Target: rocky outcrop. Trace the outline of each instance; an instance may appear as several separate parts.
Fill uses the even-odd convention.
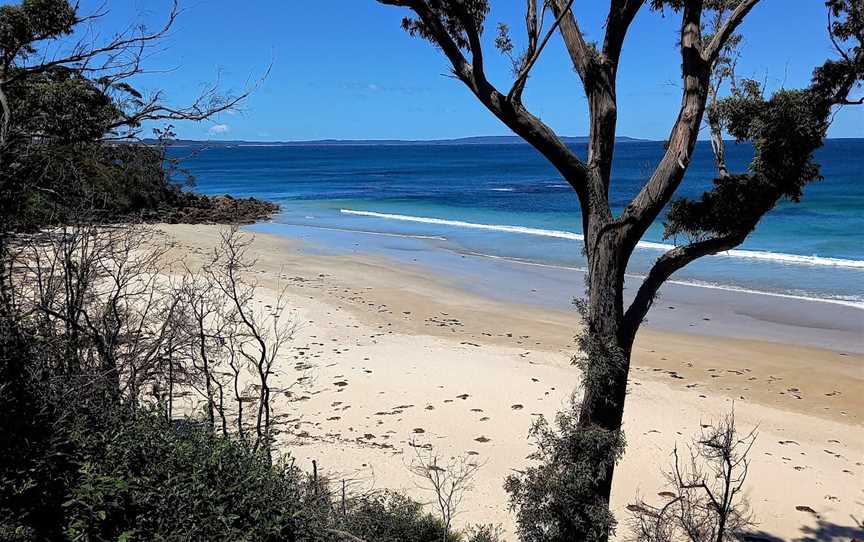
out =
[[[248,198],[235,198],[229,195],[217,196],[210,196],[189,192],[181,192],[177,196],[153,209],[142,211],[139,215],[142,221],[153,223],[157,222],[170,223],[205,224],[247,224],[269,219],[280,210],[279,205],[252,197]]]

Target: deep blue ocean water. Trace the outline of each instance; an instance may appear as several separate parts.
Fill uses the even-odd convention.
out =
[[[283,210],[274,222],[289,225],[413,236],[438,249],[580,268],[585,264],[581,251],[581,220],[575,193],[531,146],[517,144],[472,145],[241,146],[205,148],[184,163],[196,178],[199,192],[259,197],[281,203]],[[765,218],[744,245],[727,255],[708,257],[679,272],[674,279],[699,284],[864,303],[864,139],[829,140],[817,155],[825,180],[807,186],[802,203],[783,202]],[[618,212],[640,188],[663,153],[663,142],[629,142],[617,144],[611,191],[612,204]],[[709,143],[700,141],[679,194],[694,197],[709,189],[714,173]],[[662,239],[662,216],[634,255],[629,272],[643,274],[665,246],[676,241]],[[745,168],[752,154],[750,146],[730,144],[727,150],[733,171]],[[189,149],[175,148],[172,152],[185,156]],[[578,145],[573,148],[584,157],[586,147]]]

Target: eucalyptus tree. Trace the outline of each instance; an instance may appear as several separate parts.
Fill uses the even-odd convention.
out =
[[[636,333],[664,282],[674,273],[695,260],[739,246],[765,214],[783,199],[798,201],[805,185],[821,178],[812,154],[822,145],[833,111],[841,105],[861,102],[852,96],[859,89],[864,69],[864,3],[860,0],[829,0],[826,4],[835,56],[816,68],[810,85],[802,89],[780,89],[769,96],[754,81],[741,81],[730,95],[713,103],[712,114],[735,140],[751,142],[755,153],[749,167],[741,173],[720,172],[712,188],[696,200],[675,197],[691,161],[712,87],[712,79],[738,41],[737,30],[760,0],[610,0],[601,41],[587,42],[573,10],[573,0],[526,0],[524,50],[518,54],[508,27],[500,24],[494,45],[512,59],[514,78],[508,89],[500,89],[487,77],[483,33],[490,6],[488,0],[377,0],[381,3],[411,9],[401,24],[409,34],[428,40],[445,54],[453,73],[493,115],[542,154],[571,186],[579,200],[587,266],[587,298],[584,304],[584,331],[580,337],[583,395],[572,411],[560,414],[557,432],[540,426],[534,430],[544,444],[540,464],[508,480],[507,486],[518,515],[520,534],[524,540],[606,540],[615,523],[608,507],[614,469],[624,447],[622,424],[632,349]],[[617,78],[623,47],[636,14],[648,4],[647,9],[672,11],[679,19],[681,105],[673,120],[662,157],[635,197],[616,216],[610,204],[618,113]],[[590,128],[586,157],[581,157],[523,102],[523,93],[533,68],[551,39],[561,39],[587,99]],[[665,209],[665,236],[685,241],[657,258],[628,307],[623,297],[625,270],[636,246]]]

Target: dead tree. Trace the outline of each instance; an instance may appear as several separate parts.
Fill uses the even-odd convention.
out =
[[[205,271],[227,301],[233,323],[230,329],[233,336],[229,344],[235,394],[238,404],[242,406],[245,398],[238,395],[239,373],[235,368],[241,362],[251,368],[257,378],[257,409],[254,427],[255,437],[252,442],[253,448],[262,450],[269,456],[274,435],[273,429],[271,377],[280,354],[292,339],[296,327],[295,322],[283,318],[287,305],[286,289],[278,291],[272,304],[264,306],[256,296],[260,293],[258,283],[248,277],[255,262],[248,257],[248,249],[252,239],[240,233],[236,226],[223,232],[212,262],[206,266]]]
[[[424,447],[413,442],[411,444],[415,451],[415,457],[409,467],[410,471],[421,479],[420,488],[434,493],[434,502],[443,523],[442,542],[447,542],[452,526],[453,519],[457,514],[465,494],[473,488],[474,478],[482,465],[469,456],[452,457],[448,460],[444,459],[429,446]]]
[[[132,408],[156,394],[157,402],[165,402],[160,389],[167,383],[169,411],[173,406],[173,392],[178,373],[176,360],[186,339],[182,300],[173,294],[172,286],[165,277],[169,274],[170,262],[165,259],[166,248],[150,229],[137,226],[101,226],[80,224],[61,227],[31,235],[18,237],[12,265],[10,291],[14,292],[17,311],[24,318],[33,318],[48,348],[57,348],[54,358],[61,365],[50,370],[55,377],[81,383],[83,387],[102,394],[116,404],[129,404]]]
[[[677,446],[673,452],[673,466],[666,474],[667,489],[659,494],[667,500],[659,505],[652,505],[640,500],[628,506],[634,539],[639,542],[722,542],[738,538],[754,525],[747,500],[743,492],[750,465],[749,454],[757,436],[755,429],[743,436],[738,433],[733,412],[711,426],[703,426],[700,434],[689,449],[689,457],[681,458]]]

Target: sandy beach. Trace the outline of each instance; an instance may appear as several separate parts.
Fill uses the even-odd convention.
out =
[[[279,442],[303,468],[312,469],[312,460],[333,479],[348,479],[353,490],[398,489],[424,501],[431,497],[408,470],[417,446],[429,444],[444,457],[470,454],[484,464],[465,499],[456,523],[500,523],[512,535],[514,522],[502,484],[507,474],[526,465],[532,449],[527,430],[538,414],[551,418],[570,398],[579,381],[578,371],[570,362],[579,321],[575,311],[557,310],[487,295],[419,267],[368,254],[317,255],[299,241],[257,232],[251,248],[264,305],[284,286],[299,329],[276,376],[285,386],[300,376],[297,367],[312,366],[313,383],[298,401],[277,400],[275,408],[289,428]],[[617,539],[626,539],[626,506],[638,496],[656,502],[674,445],[684,446],[701,426],[734,409],[740,431],[758,430],[747,487],[755,518],[767,540],[845,540],[862,536],[855,520],[864,522],[864,359],[852,326],[836,350],[805,345],[822,342],[762,340],[752,325],[746,338],[724,336],[724,329],[701,333],[707,322],[692,311],[678,309],[675,318],[660,315],[674,305],[664,297],[637,338],[625,420],[628,448],[614,479],[613,507],[621,524]],[[194,268],[218,241],[218,226],[159,226],[173,245],[173,250]],[[788,334],[819,336],[820,328],[791,320],[782,322]],[[846,307],[843,319],[864,317],[864,311]],[[833,307],[821,308],[829,316]]]

